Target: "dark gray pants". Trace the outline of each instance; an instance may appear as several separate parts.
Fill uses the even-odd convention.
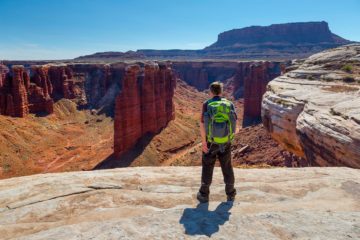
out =
[[[210,191],[209,190],[212,180],[215,163],[217,158],[219,159],[223,175],[225,185],[225,191],[227,195],[235,195],[236,191],[234,187],[234,180],[235,182],[233,168],[231,162],[231,145],[227,144],[224,149],[224,152],[221,152],[219,146],[215,144],[211,145],[208,142],[209,152],[207,153],[202,153],[202,169],[201,186],[199,191],[204,195],[208,196]]]

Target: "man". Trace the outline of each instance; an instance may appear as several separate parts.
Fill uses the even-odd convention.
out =
[[[221,96],[223,92],[223,85],[219,82],[213,82],[210,86],[210,90],[211,98],[203,103],[200,127],[202,142],[202,169],[201,186],[197,195],[197,199],[201,202],[209,202],[209,190],[212,180],[213,172],[216,160],[218,158],[220,162],[225,184],[225,193],[226,191],[228,201],[234,201],[236,193],[234,186],[234,174],[231,162],[231,141],[236,130],[236,122],[237,118],[233,103]]]

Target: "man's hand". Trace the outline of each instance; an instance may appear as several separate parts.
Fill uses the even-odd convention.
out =
[[[202,146],[202,150],[204,153],[208,153],[209,149],[208,149],[206,141],[205,144],[203,141]]]

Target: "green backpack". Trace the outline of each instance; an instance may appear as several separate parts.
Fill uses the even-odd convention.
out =
[[[222,145],[230,142],[233,140],[236,127],[236,121],[237,119],[232,102],[222,97],[220,100],[209,101],[207,107],[207,112],[204,113],[204,124],[206,129],[207,141],[211,143],[216,143],[214,144]]]

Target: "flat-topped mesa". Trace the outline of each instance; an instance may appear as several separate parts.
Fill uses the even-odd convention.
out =
[[[347,43],[348,41],[337,36],[331,32],[327,22],[297,22],[299,23],[275,24],[268,26],[254,26],[231,30],[222,33],[218,35],[218,41],[211,46],[227,46],[237,44],[246,44],[287,42],[293,44],[302,44],[306,43],[310,44],[319,43]]]
[[[168,122],[174,118],[174,108],[173,101],[174,89],[176,86],[176,79],[170,67],[165,64],[146,63],[143,68],[136,64],[132,65],[126,67],[124,76],[122,79],[121,90],[120,94],[116,97],[114,127],[114,153],[118,158],[126,151],[133,147],[141,138],[148,134],[155,134],[167,125]]]
[[[346,166],[360,168],[360,44],[353,44],[325,51],[311,56],[295,70],[277,78],[270,82],[262,102],[262,115],[264,125],[274,138],[288,150],[302,157],[306,157],[308,161],[314,165],[325,166]]]

